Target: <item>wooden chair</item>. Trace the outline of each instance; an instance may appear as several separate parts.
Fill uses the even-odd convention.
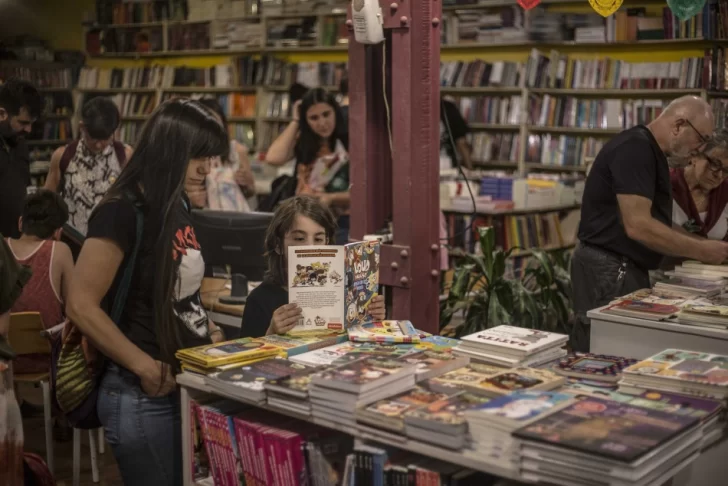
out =
[[[36,312],[11,313],[9,335],[9,343],[18,356],[34,354],[44,354],[50,356],[51,352],[51,343],[40,334],[44,329],[40,313]],[[43,398],[46,450],[46,461],[52,475],[54,471],[54,462],[52,428],[51,400],[49,383],[50,371],[38,373],[14,373],[14,382],[19,383],[24,383],[41,386]]]
[[[33,354],[51,354],[50,334],[45,331],[40,313],[35,312],[11,313],[9,336],[9,343],[18,356]],[[46,461],[51,474],[54,474],[54,459],[52,425],[52,411],[49,382],[50,378],[50,371],[40,373],[14,374],[14,382],[19,383],[26,383],[41,386],[43,394],[46,449]],[[98,447],[100,453],[104,454],[104,443],[103,428],[89,431],[89,445],[92,469],[92,479],[94,483],[99,483],[99,475],[97,457],[96,433],[98,436]],[[80,480],[80,460],[81,430],[73,428],[73,486],[79,486]]]

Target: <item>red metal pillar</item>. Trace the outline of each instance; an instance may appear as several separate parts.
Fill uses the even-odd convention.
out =
[[[441,6],[439,1],[431,0],[391,2],[380,0],[387,37],[386,45],[366,46],[356,43],[351,32],[349,48],[350,110],[350,145],[352,190],[351,237],[356,238],[381,228],[386,218],[392,216],[394,240],[393,245],[383,245],[380,270],[380,281],[393,289],[393,319],[410,319],[420,329],[436,333],[439,326],[439,125],[439,59]],[[384,92],[389,91],[393,150],[390,158]],[[383,88],[381,64],[384,55],[387,90]]]

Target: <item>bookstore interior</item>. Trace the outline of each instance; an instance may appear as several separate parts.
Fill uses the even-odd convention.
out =
[[[252,486],[513,486],[527,484],[578,486],[725,486],[728,482],[728,242],[728,46],[728,0],[423,0],[419,2],[298,0],[0,0],[0,231],[6,232],[0,262],[0,479],[3,485]]]

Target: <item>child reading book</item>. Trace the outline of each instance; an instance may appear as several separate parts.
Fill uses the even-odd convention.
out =
[[[268,269],[264,282],[250,293],[245,307],[240,337],[258,337],[269,334],[285,334],[295,326],[302,311],[296,304],[288,304],[287,273],[287,263],[288,247],[295,246],[333,244],[336,231],[336,222],[332,213],[314,198],[309,196],[297,196],[280,204],[276,210],[266,235],[265,246]],[[372,300],[368,308],[369,313],[375,321],[385,320],[385,308],[383,296],[377,295]]]

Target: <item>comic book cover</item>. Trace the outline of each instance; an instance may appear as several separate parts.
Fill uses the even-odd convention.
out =
[[[354,326],[368,323],[372,321],[367,311],[369,304],[374,296],[378,294],[379,280],[380,241],[363,241],[345,245],[346,257],[345,267],[346,281],[346,294],[345,298],[346,318],[346,328],[348,329]]]
[[[344,331],[344,271],[345,249],[340,246],[294,246],[288,248],[288,268],[289,302],[298,304],[303,311],[298,323],[289,334],[321,334]]]
[[[549,370],[529,368],[512,368],[480,381],[468,383],[465,387],[474,393],[478,393],[490,396],[497,396],[513,393],[511,392],[530,389],[535,390],[550,390],[558,387],[564,384],[565,379]]]
[[[464,431],[467,427],[467,422],[464,416],[464,412],[482,405],[489,402],[490,398],[466,392],[464,392],[430,403],[429,405],[405,412],[405,425],[421,427],[435,431],[453,428],[460,429]]]
[[[431,390],[423,383],[424,386],[418,386],[413,389],[386,399],[380,400],[363,408],[358,409],[356,413],[357,421],[371,424],[375,426],[391,430],[404,430],[404,414],[408,411],[423,407],[436,401],[448,398],[447,394],[435,392]]]

